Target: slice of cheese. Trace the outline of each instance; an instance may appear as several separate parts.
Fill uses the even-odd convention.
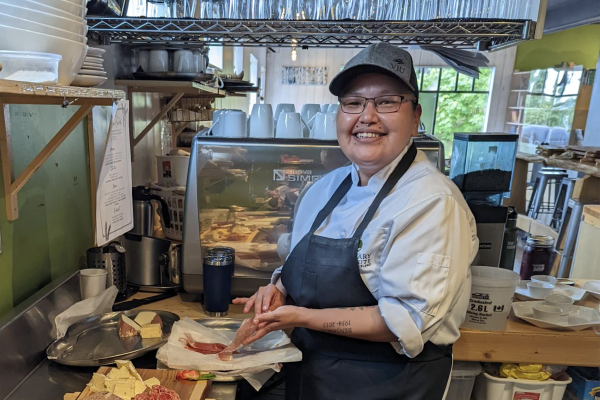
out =
[[[103,374],[94,373],[92,379],[88,385],[90,389],[91,392],[100,392],[105,391],[105,382],[106,378]]]
[[[139,394],[143,393],[147,388],[147,386],[143,383],[139,381],[136,380],[135,383],[134,389],[136,397]]]
[[[153,320],[157,315],[155,312],[147,311],[141,311],[137,316],[134,321],[140,326],[151,324]]]
[[[124,315],[121,315],[118,324],[118,333],[119,337],[124,338],[130,337],[138,335],[140,330],[140,326],[128,317]]]
[[[116,384],[112,393],[117,396],[124,400],[131,400],[131,398],[135,396],[135,380],[132,381],[128,380],[127,381],[119,380]]]
[[[162,338],[162,331],[160,325],[161,324],[151,324],[142,326],[140,333],[142,338],[142,339],[161,338]]]
[[[146,386],[149,388],[151,388],[156,385],[161,385],[161,383],[158,378],[154,377],[152,377],[145,381],[144,382],[145,386]]]
[[[112,379],[126,379],[130,377],[131,376],[130,372],[127,367],[123,366],[119,368],[114,368],[107,374],[107,378]]]
[[[140,382],[143,382],[143,380],[135,368],[131,361],[116,360],[115,362],[118,367],[120,368],[124,367],[128,369],[130,373],[130,375]]]
[[[63,398],[63,400],[76,400],[79,396],[82,393],[80,392],[76,392],[72,393],[66,393]]]

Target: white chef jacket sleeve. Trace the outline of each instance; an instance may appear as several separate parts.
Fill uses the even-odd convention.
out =
[[[464,291],[470,291],[469,267],[472,260],[473,245],[477,240],[475,230],[471,227],[467,213],[451,195],[436,195],[398,214],[394,219],[390,240],[383,250],[378,292],[378,304],[383,317],[389,328],[398,338],[398,344],[392,343],[397,351],[410,357],[414,357],[422,351],[425,343],[430,340],[437,344],[450,344],[459,337],[458,329],[464,318],[466,308]],[[443,343],[446,338],[436,336],[440,327],[444,326],[444,335],[454,338],[450,343]],[[448,335],[448,321],[455,321],[451,327],[452,333]],[[460,299],[461,305],[455,308]]]

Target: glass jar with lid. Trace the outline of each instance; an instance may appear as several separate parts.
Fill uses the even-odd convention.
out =
[[[531,235],[527,240],[522,259],[520,274],[521,280],[530,280],[532,275],[547,275],[551,272],[554,250],[554,240],[551,236],[537,235]]]

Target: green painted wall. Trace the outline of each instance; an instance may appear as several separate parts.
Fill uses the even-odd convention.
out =
[[[81,123],[32,177],[18,195],[20,217],[15,221],[9,222],[6,217],[3,185],[0,184],[0,227],[2,238],[2,252],[0,256],[0,317],[55,278],[68,271],[73,271],[85,264],[85,250],[93,245],[93,238],[88,164],[87,159],[87,138],[85,124]],[[64,109],[57,106],[33,106],[17,105],[9,107],[15,175],[19,174],[77,110],[75,106]]]
[[[600,24],[595,24],[575,28],[543,36],[540,40],[529,41],[518,45],[515,63],[515,70],[526,71],[537,69],[541,69],[550,68],[562,62],[575,62],[576,65],[583,65],[584,68],[595,69],[600,51]]]

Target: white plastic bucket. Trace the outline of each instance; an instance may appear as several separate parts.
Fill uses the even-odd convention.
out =
[[[496,377],[483,373],[477,377],[474,390],[474,399],[479,400],[505,400],[526,399],[549,400],[562,400],[567,386],[572,382],[572,378],[568,377],[565,380],[557,381],[551,379],[544,381],[538,381]]]
[[[504,329],[511,306],[514,293],[519,281],[519,275],[514,272],[496,267],[478,266],[471,266],[472,278],[472,285],[470,301],[465,321],[463,327],[474,329],[490,331]]]

